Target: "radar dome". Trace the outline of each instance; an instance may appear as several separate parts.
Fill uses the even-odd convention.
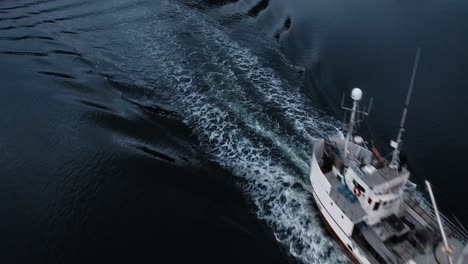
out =
[[[359,145],[363,144],[364,143],[364,139],[360,136],[355,136],[354,138],[354,142]]]
[[[363,93],[362,93],[361,89],[357,88],[354,88],[352,91],[351,95],[352,99],[356,101],[360,101],[362,98]]]

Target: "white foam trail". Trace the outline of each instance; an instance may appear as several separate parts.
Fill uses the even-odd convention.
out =
[[[135,36],[148,40],[145,44],[144,53],[158,64],[152,70],[155,79],[164,78],[172,97],[177,98],[175,105],[184,116],[186,121],[193,129],[204,149],[209,153],[211,158],[240,177],[242,186],[256,207],[258,217],[267,222],[279,242],[289,249],[289,253],[304,263],[343,263],[347,261],[345,257],[326,233],[313,206],[307,172],[314,133],[309,133],[317,128],[325,133],[335,133],[337,122],[329,118],[324,118],[315,110],[309,106],[307,101],[297,88],[282,80],[274,70],[265,66],[249,49],[242,47],[233,41],[208,18],[203,15],[174,4],[171,11],[177,18],[177,23],[157,21],[156,29],[140,29],[130,32]],[[274,109],[278,116],[293,128],[295,135],[291,136],[265,112],[265,104]],[[180,32],[184,27],[188,27],[192,38],[201,43],[188,47],[181,38]],[[173,24],[180,24],[179,28],[174,28]],[[161,38],[151,42],[149,38]],[[256,98],[250,98],[251,94],[256,94]]]

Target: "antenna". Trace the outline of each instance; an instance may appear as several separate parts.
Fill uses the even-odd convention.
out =
[[[354,126],[358,123],[362,121],[363,120],[358,120],[360,119],[360,115],[364,116],[368,116],[370,112],[360,111],[359,108],[359,101],[361,101],[363,93],[362,93],[361,89],[357,88],[352,89],[351,97],[354,101],[353,103],[353,107],[351,108],[344,107],[344,96],[343,94],[342,101],[342,109],[351,112],[351,114],[347,133],[344,150],[344,154],[345,158],[347,157],[348,153],[348,144],[351,140],[353,132]],[[369,105],[369,110],[372,106],[372,98]],[[346,111],[345,113],[345,119],[346,117]]]
[[[369,105],[367,109],[367,114],[368,116],[371,112],[373,104],[373,97],[371,97],[370,100]]]
[[[365,117],[369,116],[372,108],[373,101],[373,97],[371,97],[369,103],[367,107],[365,105],[361,112],[360,110],[357,111],[358,115],[358,120],[355,122],[359,124],[364,121]]]
[[[417,50],[413,68],[407,96],[403,113],[400,125],[399,133],[398,134],[396,142],[392,140],[390,144],[394,149],[391,162],[389,166],[393,168],[398,168],[399,164],[400,144],[401,146],[403,133],[405,132],[405,128],[404,127],[408,110],[408,107],[410,102],[413,89],[417,70],[418,68],[420,58],[421,50],[419,47]]]
[[[342,96],[341,103],[341,107],[344,108],[345,98],[345,93],[343,93]]]
[[[352,91],[351,96],[353,100],[353,105],[352,109],[348,109],[351,111],[351,115],[348,129],[346,139],[344,150],[344,155],[346,159],[348,155],[348,144],[351,139],[351,138],[355,124],[355,121],[356,113],[358,113],[358,106],[359,102],[362,98],[362,93],[361,89],[355,87]]]
[[[343,109],[345,109],[345,105],[344,107],[345,101],[345,93],[342,94],[341,107]],[[347,112],[349,111],[345,111],[344,113],[343,122],[343,129],[345,129],[345,125],[347,117]]]

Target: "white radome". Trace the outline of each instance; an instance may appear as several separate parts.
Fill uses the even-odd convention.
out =
[[[354,142],[359,145],[362,145],[364,143],[364,139],[360,136],[355,136],[354,138]]]
[[[358,88],[354,88],[351,95],[352,99],[356,101],[360,101],[362,98],[362,94],[363,96],[362,90]]]

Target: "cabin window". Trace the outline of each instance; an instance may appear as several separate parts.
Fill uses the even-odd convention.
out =
[[[372,199],[370,198],[368,198],[368,203],[371,204],[372,204]]]
[[[380,206],[380,202],[376,202],[374,206],[373,210],[376,211],[378,210]]]
[[[337,177],[338,181],[342,182],[342,177],[339,175],[337,175]]]
[[[387,205],[387,201],[384,201],[383,204],[383,206],[386,206]]]
[[[348,244],[347,243],[348,248],[352,251],[353,250],[351,246]]]
[[[365,188],[364,188],[355,180],[353,180],[353,185],[357,188],[363,193],[367,192],[366,191]]]

